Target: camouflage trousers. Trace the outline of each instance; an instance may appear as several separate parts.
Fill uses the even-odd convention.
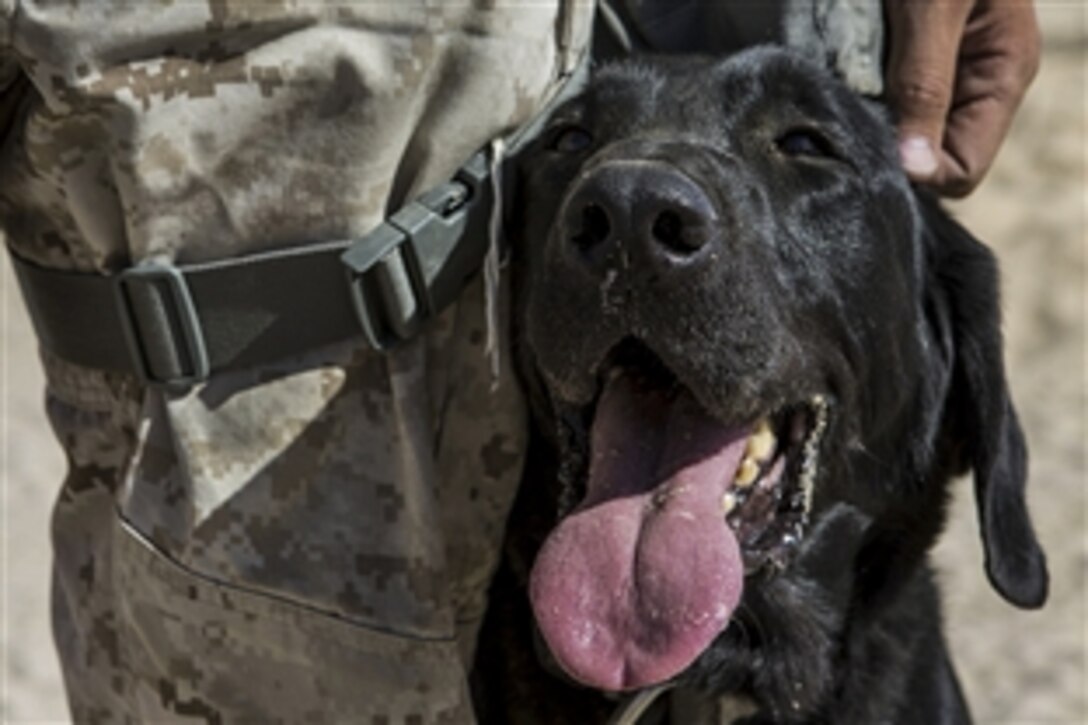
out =
[[[54,630],[73,716],[77,722],[472,722],[467,677],[525,447],[525,411],[504,351],[497,374],[484,351],[489,333],[507,337],[508,279],[488,290],[479,278],[418,339],[387,355],[350,342],[254,369],[220,374],[184,393],[169,394],[125,377],[77,367],[45,353],[48,414],[70,464],[54,512]],[[593,2],[585,0],[366,3],[237,0],[55,3],[0,0],[0,234],[15,252],[44,266],[107,273],[144,260],[196,262],[366,233],[388,212],[443,179],[479,146],[529,120],[564,80],[587,46]],[[624,15],[663,49],[715,50],[715,38],[692,41],[690,8],[659,23],[664,4],[630,1]],[[842,69],[876,56],[866,33],[833,38]],[[807,0],[786,34],[803,45],[814,27],[854,27],[817,22]],[[497,302],[499,324],[489,331],[485,309]],[[828,0],[818,8],[852,5]]]

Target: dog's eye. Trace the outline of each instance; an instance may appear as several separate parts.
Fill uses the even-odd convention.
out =
[[[553,132],[549,144],[550,149],[563,153],[575,153],[586,150],[593,144],[593,136],[586,130],[571,123],[560,127]]]
[[[796,128],[788,131],[778,137],[775,141],[776,148],[783,154],[789,157],[829,158],[838,158],[831,141],[819,132],[809,128]]]

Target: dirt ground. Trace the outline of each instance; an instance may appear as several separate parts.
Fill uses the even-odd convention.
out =
[[[981,573],[981,555],[969,484],[960,486],[956,515],[936,556],[944,579],[948,628],[953,652],[976,717],[981,723],[1088,723],[1086,663],[1088,628],[1085,587],[1088,564],[1086,477],[1088,365],[1086,341],[1086,251],[1088,247],[1088,128],[1088,55],[1088,7],[1079,1],[1039,3],[1047,46],[1042,69],[997,164],[981,189],[955,210],[968,227],[995,248],[1002,262],[1007,359],[1014,397],[1028,435],[1032,459],[1029,492],[1031,510],[1051,568],[1051,597],[1043,611],[1026,613],[1010,608],[988,589]]]
[[[978,723],[1088,723],[1088,602],[1085,597],[1088,574],[1088,466],[1088,341],[1086,337],[1086,253],[1088,242],[1088,7],[1083,0],[1042,0],[1037,4],[1047,43],[1042,71],[986,184],[966,202],[955,205],[956,215],[997,251],[1003,263],[1008,361],[1014,394],[1033,450],[1029,502],[1051,566],[1051,600],[1041,612],[1024,613],[1007,606],[985,583],[969,482],[960,485],[955,515],[936,557],[944,584],[948,629],[955,660]],[[0,255],[0,586],[0,721],[7,723],[66,722],[66,710],[48,628],[49,548],[47,530],[50,505],[63,471],[63,460],[46,426],[41,403],[42,380],[29,327],[4,255]]]

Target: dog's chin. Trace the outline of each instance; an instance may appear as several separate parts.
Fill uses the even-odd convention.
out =
[[[833,409],[826,394],[813,393],[784,405],[767,405],[757,413],[730,417],[712,412],[700,402],[697,383],[682,380],[645,344],[629,338],[612,348],[594,373],[596,392],[587,403],[556,402],[556,411],[564,425],[561,482],[569,495],[561,503],[560,524],[540,550],[530,589],[539,626],[555,657],[566,672],[585,684],[607,690],[637,689],[679,677],[727,628],[746,588],[786,571],[802,544],[809,521],[825,435]]]

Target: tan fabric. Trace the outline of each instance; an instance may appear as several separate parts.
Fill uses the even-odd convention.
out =
[[[81,722],[195,721],[424,723],[472,721],[465,679],[524,449],[524,410],[508,368],[493,388],[487,360],[483,288],[479,281],[417,341],[386,357],[354,344],[330,348],[255,370],[222,375],[182,396],[168,397],[127,380],[46,358],[49,415],[71,465],[55,511],[55,628],[74,717]],[[151,258],[191,262],[363,233],[407,199],[444,178],[477,148],[532,116],[586,44],[590,2],[208,0],[0,1],[0,234],[23,256],[60,269],[110,270]]]

